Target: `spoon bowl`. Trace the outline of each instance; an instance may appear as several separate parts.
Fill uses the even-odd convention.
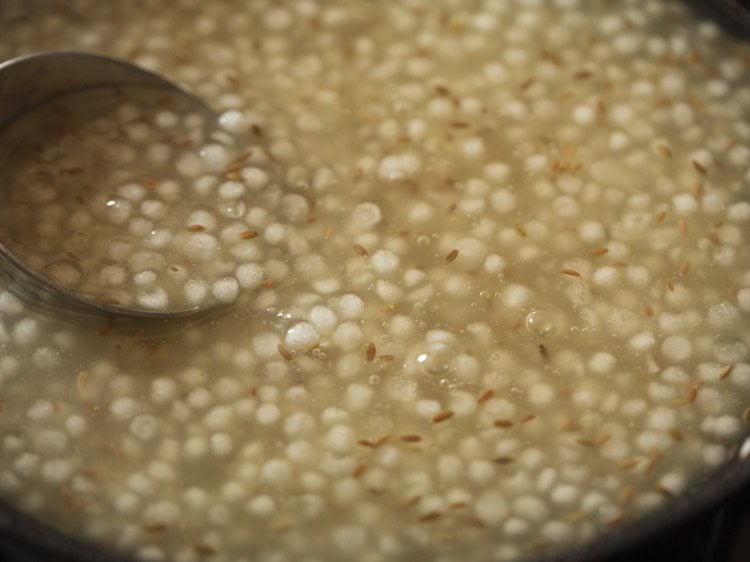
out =
[[[176,84],[154,73],[122,60],[84,52],[49,52],[22,56],[0,63],[0,134],[18,118],[62,96],[88,90],[116,87],[149,87],[171,92],[185,97],[192,106],[209,115],[214,115],[203,101],[189,93]],[[0,237],[0,276],[15,293],[32,302],[69,311],[119,317],[165,319],[189,316],[203,311],[205,307],[194,307],[164,310],[151,310],[101,301],[61,285],[32,268],[19,256],[10,249],[6,241]],[[0,177],[0,190],[6,189],[3,184],[5,178]]]

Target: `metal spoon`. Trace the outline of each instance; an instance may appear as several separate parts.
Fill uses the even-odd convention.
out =
[[[183,95],[200,110],[213,114],[204,102],[163,77],[121,60],[84,52],[49,52],[22,56],[0,63],[0,133],[19,116],[63,95],[90,89],[117,86],[155,87]],[[0,278],[15,292],[33,303],[38,302],[64,310],[111,316],[162,319],[182,317],[200,312],[202,308],[163,311],[152,311],[100,302],[62,286],[33,270],[8,248],[0,238]],[[4,180],[0,176],[0,190]]]

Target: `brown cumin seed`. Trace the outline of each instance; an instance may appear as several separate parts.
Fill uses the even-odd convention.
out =
[[[592,72],[588,70],[582,70],[578,71],[573,75],[575,79],[580,80],[587,79],[593,77],[593,72]]]
[[[432,418],[432,423],[439,423],[448,420],[454,416],[454,412],[450,410],[446,410],[438,413]]]
[[[400,438],[401,441],[409,443],[416,443],[421,441],[422,440],[421,436],[413,434],[405,434],[407,435],[402,435]]]
[[[681,441],[683,440],[683,436],[682,434],[677,428],[673,427],[669,427],[666,431],[669,436],[674,440],[677,441]]]
[[[206,230],[205,226],[198,224],[192,224],[187,226],[187,230],[190,232],[202,232]]]
[[[459,250],[457,249],[453,249],[453,250],[449,252],[445,258],[445,262],[447,263],[451,263],[452,262],[457,258],[459,254]]]
[[[692,160],[692,165],[695,170],[700,174],[702,175],[706,175],[707,174],[707,170],[701,163],[696,160]]]
[[[496,427],[502,428],[506,428],[510,427],[514,425],[513,421],[509,419],[497,419],[493,421],[493,425]]]
[[[687,260],[683,260],[681,263],[679,268],[679,272],[680,276],[683,276],[688,273],[688,272],[690,268],[690,262]]]
[[[273,287],[279,284],[280,282],[278,279],[270,278],[262,281],[261,284],[264,287],[268,288]]]
[[[277,349],[279,353],[286,361],[290,361],[294,358],[292,354],[283,344],[279,343],[277,347]]]
[[[722,380],[728,377],[732,371],[734,366],[731,364],[726,364],[719,373],[719,377],[718,375],[719,380]]]
[[[458,501],[452,503],[448,505],[449,509],[454,510],[462,509],[468,507],[467,503],[462,501]]]
[[[333,233],[334,229],[334,227],[327,227],[324,231],[324,238],[325,240],[329,240],[331,237]]]
[[[506,465],[511,463],[515,461],[515,457],[506,456],[502,456],[493,459],[493,462],[500,465]]]
[[[656,218],[657,222],[662,222],[666,215],[666,213],[665,211],[661,211],[656,214]]]
[[[535,83],[536,79],[532,77],[521,83],[520,88],[521,90],[525,90],[532,86]]]
[[[422,499],[422,495],[415,495],[406,500],[404,504],[406,507],[410,507],[415,505],[419,503]]]
[[[579,438],[574,441],[583,446],[589,447],[593,447],[592,448],[596,446],[596,442],[590,439],[584,438]]]
[[[626,459],[620,462],[619,464],[619,468],[623,470],[629,470],[637,466],[640,462],[640,460],[636,458],[629,458],[631,459]]]
[[[464,518],[465,522],[475,527],[480,528],[484,528],[487,526],[485,522],[481,519],[479,517],[473,516],[468,516]]]
[[[615,527],[619,525],[622,521],[624,517],[623,514],[618,514],[609,519],[606,523],[609,527]]]
[[[144,526],[144,530],[148,533],[159,533],[163,532],[167,529],[167,525],[163,523],[155,523],[149,524]]]
[[[599,247],[591,250],[590,254],[593,256],[601,256],[607,254],[609,250],[605,247]]]
[[[373,440],[373,443],[375,447],[376,448],[383,444],[390,438],[390,434],[388,433],[384,433],[377,437]]]
[[[446,96],[450,95],[450,91],[447,87],[443,85],[437,84],[437,85],[433,86],[433,91],[434,89],[435,93],[442,96]]]
[[[524,227],[523,225],[517,223],[517,224],[513,225],[517,233],[522,237],[526,237],[527,235],[527,231]]]
[[[607,433],[601,435],[596,439],[595,443],[598,447],[605,444],[611,439],[611,435]]]
[[[667,278],[666,283],[667,288],[670,292],[674,292],[675,288],[674,284],[671,278]]]
[[[244,240],[248,240],[256,238],[259,234],[257,231],[253,230],[248,230],[241,232],[238,237],[240,239]]]
[[[676,220],[678,228],[682,234],[685,234],[687,230],[687,224],[685,220],[686,219],[681,219]]]
[[[703,384],[703,380],[696,380],[691,383],[688,389],[688,391],[685,399],[686,403],[691,404],[695,402],[699,390]]]
[[[376,347],[374,343],[370,342],[366,348],[365,353],[365,358],[368,362],[372,361],[375,357],[376,353]]]
[[[137,181],[142,186],[151,189],[158,187],[159,183],[155,178],[148,176],[144,176]]]
[[[80,371],[76,379],[76,386],[79,392],[83,391],[87,385],[89,376],[87,371]]]
[[[485,389],[478,395],[476,400],[478,404],[484,403],[485,402],[494,396],[494,390],[490,389]]]
[[[437,520],[442,517],[442,513],[438,511],[432,511],[422,515],[419,519],[423,522],[432,522]]]
[[[385,363],[395,360],[395,356],[390,354],[385,354],[387,355],[382,355],[378,357],[378,361]]]
[[[353,247],[355,252],[359,255],[365,257],[367,257],[369,254],[366,249],[362,246],[358,244]]]
[[[101,328],[97,333],[98,336],[104,336],[110,333],[115,329],[116,325],[114,321],[109,321],[106,325]]]
[[[365,472],[367,468],[367,464],[363,462],[357,464],[353,470],[351,476],[356,479],[360,477]]]
[[[581,511],[573,511],[575,512],[568,513],[565,517],[565,519],[569,521],[574,523],[579,521],[585,517],[585,513]]]
[[[532,413],[528,413],[519,418],[519,423],[526,423],[531,421],[535,419],[536,418],[536,414]]]
[[[216,550],[208,545],[202,544],[194,545],[193,549],[198,555],[205,556],[211,556],[216,554]]]
[[[623,487],[620,491],[618,495],[618,500],[620,504],[625,505],[629,504],[635,492],[635,488],[633,484],[628,484]]]
[[[659,144],[655,148],[657,152],[661,157],[666,158],[672,158],[673,154],[671,150],[667,146]]]
[[[566,269],[568,268],[560,270],[562,274],[574,277],[578,277],[578,278],[582,277],[580,273],[578,271],[571,269]]]
[[[374,449],[375,447],[374,443],[370,441],[365,439],[357,440],[357,444],[361,446]]]

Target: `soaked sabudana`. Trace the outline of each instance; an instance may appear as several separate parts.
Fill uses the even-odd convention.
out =
[[[230,158],[202,138],[191,145],[149,129],[133,151],[149,145],[171,177],[125,178],[123,223],[145,241],[167,229],[172,237],[212,236],[216,253],[191,263],[190,274],[204,289],[186,290],[187,278],[164,289],[168,296],[212,295],[214,281],[226,280],[233,309],[224,315],[164,331],[62,317],[0,292],[0,494],[6,500],[59,529],[150,560],[512,560],[586,541],[663,506],[748,449],[742,442],[750,419],[750,260],[745,241],[750,212],[750,50],[679,3],[656,0],[595,3],[574,0],[338,2],[152,2],[125,5],[82,1],[28,6],[14,3],[1,16],[0,58],[41,49],[86,49],[126,58],[185,84],[220,112],[218,130],[238,138]],[[31,207],[64,240],[86,233],[101,220],[90,209],[91,224]],[[175,222],[155,211],[165,192],[189,205],[201,205],[200,214]],[[140,270],[128,269],[136,244],[109,258],[131,293]],[[240,212],[226,214],[218,206],[226,194]],[[136,193],[158,201],[145,206],[127,197]]]

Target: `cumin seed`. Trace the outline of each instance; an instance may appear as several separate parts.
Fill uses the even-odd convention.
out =
[[[679,268],[679,272],[680,276],[683,276],[688,273],[688,272],[690,268],[690,262],[687,260],[683,260],[681,263]]]
[[[370,342],[367,347],[365,351],[365,357],[368,362],[370,362],[375,358],[376,352],[376,347],[374,343]]]
[[[673,427],[669,427],[666,432],[674,441],[681,441],[683,440],[683,436],[682,434],[677,428]]]
[[[625,505],[629,504],[635,492],[635,488],[633,484],[628,484],[621,489],[618,495],[618,500],[620,504]]]
[[[286,361],[290,361],[294,358],[292,354],[283,344],[279,343],[277,347],[277,349],[279,353]]]
[[[434,416],[433,415],[432,422],[435,423],[439,423],[448,420],[454,416],[454,412],[450,410],[446,410],[440,412]]]
[[[438,511],[432,511],[425,514],[420,517],[420,521],[425,522],[432,522],[437,520],[442,517],[442,513]]]
[[[494,390],[490,389],[486,389],[483,391],[478,395],[476,400],[478,404],[484,403],[485,402],[494,396]]]
[[[568,268],[560,270],[560,274],[561,273],[565,275],[579,278],[583,276],[577,271],[572,269],[566,269]]]

